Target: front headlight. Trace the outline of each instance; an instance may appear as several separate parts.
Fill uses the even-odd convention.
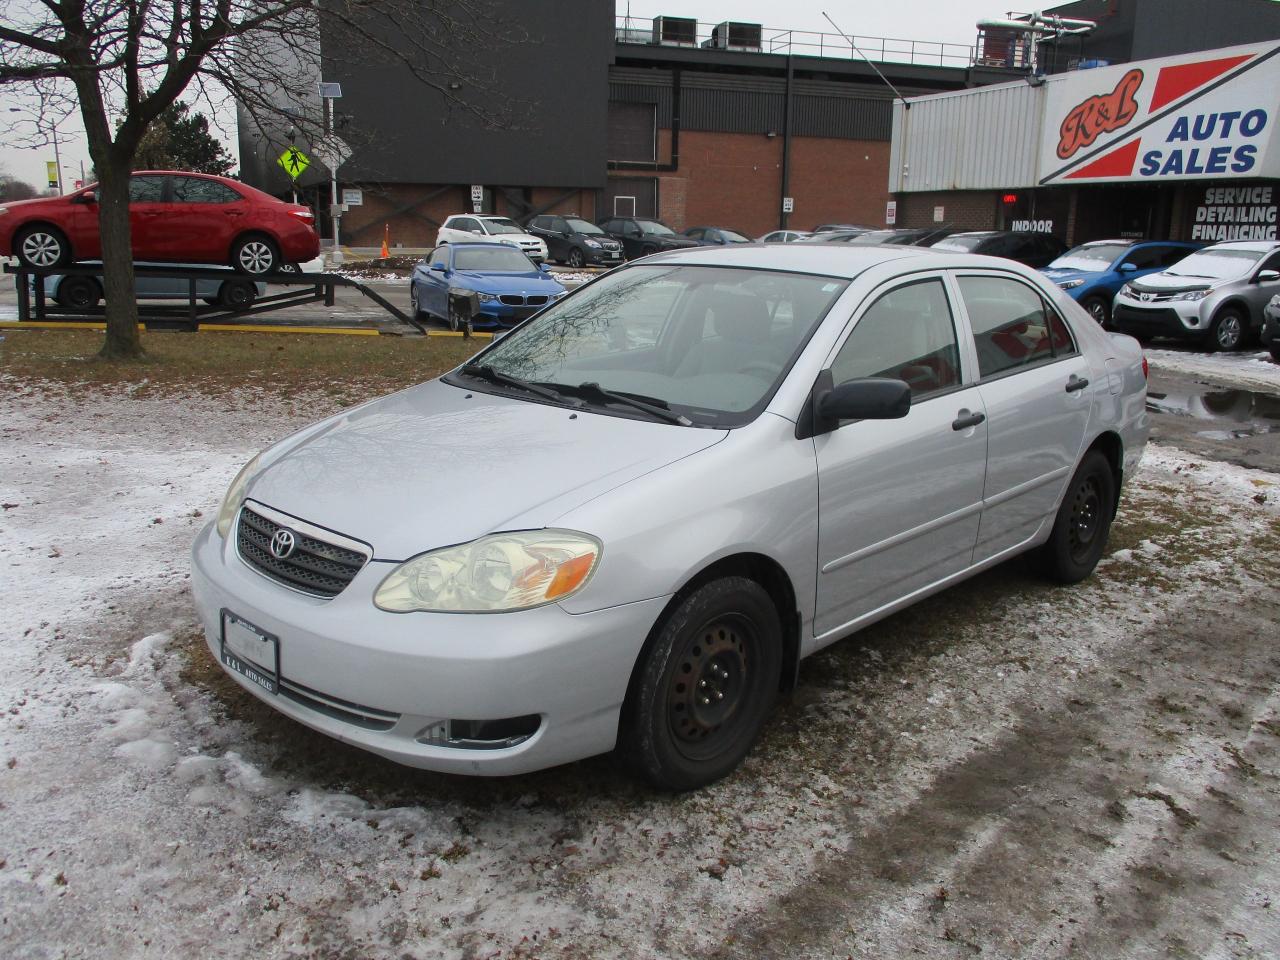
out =
[[[1198,301],[1203,299],[1209,295],[1211,290],[1203,290],[1187,291],[1170,298],[1174,300],[1187,301]]]
[[[488,613],[528,609],[567,598],[582,588],[594,571],[603,547],[594,537],[570,531],[549,529],[489,535],[473,542],[425,553],[400,565],[379,585],[374,598],[375,606],[390,612],[422,611]]]
[[[222,503],[217,517],[216,528],[219,535],[225,539],[228,535],[233,521],[245,498],[245,493],[248,479],[256,472],[259,462],[259,455],[255,455],[249,462],[245,464],[237,474],[230,485]]]
[[[1086,281],[1082,279],[1075,279],[1058,283],[1061,289],[1066,290],[1077,288],[1083,285]]]
[[[1121,288],[1118,295],[1134,298],[1135,296],[1135,292],[1131,284],[1126,283]]]
[[[480,292],[477,292],[477,297],[480,303],[486,303],[498,300],[498,295]]]
[[[584,241],[586,245],[592,248],[598,249],[602,246],[598,241],[589,238]]]

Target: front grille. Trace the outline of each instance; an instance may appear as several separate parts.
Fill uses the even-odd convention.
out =
[[[367,555],[291,530],[297,540],[294,551],[284,559],[273,556],[270,547],[272,538],[283,526],[245,506],[241,511],[238,527],[237,544],[239,555],[249,566],[266,576],[289,587],[314,596],[329,598],[336,596],[347,586],[367,561]]]
[[[280,691],[285,697],[309,709],[341,721],[370,730],[383,731],[391,729],[401,719],[399,714],[350,702],[326,695],[291,681],[280,678]]]
[[[529,305],[545,305],[548,299],[548,297],[544,295],[536,295],[532,296],[527,296],[525,302]]]
[[[514,306],[521,306],[525,304],[525,297],[521,295],[500,295],[500,302],[505,305]]]

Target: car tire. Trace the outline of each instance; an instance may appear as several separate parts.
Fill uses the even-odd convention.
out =
[[[1116,480],[1109,462],[1101,452],[1093,450],[1086,455],[1072,477],[1062,501],[1049,540],[1040,548],[1038,557],[1042,573],[1059,583],[1070,584],[1082,581],[1092,573],[1104,551],[1114,514]]]
[[[459,318],[451,303],[447,305],[447,323],[451,332],[458,332],[460,328]]]
[[[419,323],[429,323],[433,319],[432,315],[421,309],[419,303],[416,285],[411,282],[410,289],[410,299],[409,303],[411,316]]]
[[[1081,301],[1081,305],[1101,327],[1107,328],[1110,321],[1110,311],[1108,303],[1104,297],[1092,296]]]
[[[567,262],[570,267],[577,269],[581,269],[585,264],[585,258],[583,252],[577,247],[573,247],[569,250]]]
[[[241,279],[227,280],[220,287],[217,302],[223,307],[237,312],[249,309],[256,299],[257,291],[253,281]]]
[[[32,224],[18,231],[14,238],[12,246],[13,254],[22,266],[44,269],[60,266],[70,262],[71,254],[69,242],[63,233],[56,228],[45,224]]]
[[[60,306],[80,310],[96,308],[101,298],[102,294],[97,281],[87,276],[64,276],[57,289],[54,299]]]
[[[646,245],[641,248],[640,255],[642,257],[648,256],[657,252],[657,248],[652,245]]]
[[[1243,348],[1248,338],[1248,319],[1238,308],[1230,307],[1220,311],[1214,319],[1209,331],[1206,342],[1209,350],[1214,351],[1232,352]]]
[[[776,609],[767,592],[755,581],[738,576],[711,581],[690,593],[657,626],[637,664],[619,735],[619,751],[623,759],[659,788],[676,791],[695,789],[717,780],[736,768],[756,741],[777,695],[781,668],[782,628]]]
[[[270,274],[276,271],[281,261],[279,249],[271,239],[260,234],[252,234],[240,238],[233,244],[231,256],[231,266],[240,273],[255,276]]]

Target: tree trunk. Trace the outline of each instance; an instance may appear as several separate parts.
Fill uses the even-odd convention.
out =
[[[106,337],[99,355],[105,358],[116,359],[141,357],[144,353],[138,331],[139,316],[134,281],[129,210],[129,171],[127,166],[117,170],[113,163],[99,169],[99,227],[102,253],[106,327]]]

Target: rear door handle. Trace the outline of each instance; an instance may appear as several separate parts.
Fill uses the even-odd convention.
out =
[[[1077,391],[1083,389],[1089,385],[1089,380],[1086,378],[1082,378],[1072,374],[1068,380],[1065,389],[1068,393]]]
[[[978,412],[970,414],[963,410],[957,418],[952,422],[952,429],[955,431],[961,431],[978,425],[985,421],[985,414]]]

